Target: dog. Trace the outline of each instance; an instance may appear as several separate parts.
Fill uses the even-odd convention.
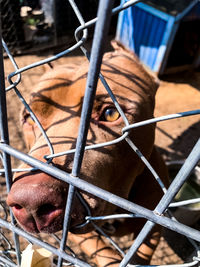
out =
[[[55,153],[75,148],[79,126],[88,68],[88,62],[84,62],[81,66],[61,66],[46,73],[37,84],[30,98],[30,106],[46,132],[53,146]],[[113,145],[85,151],[80,172],[80,178],[110,192],[147,208],[153,210],[162,196],[162,191],[150,172],[125,140]],[[21,227],[32,234],[42,232],[51,233],[59,231],[62,227],[68,188],[68,184],[40,171],[20,172],[15,174],[13,184],[7,198],[7,204],[11,207],[16,219]],[[157,79],[144,68],[135,55],[114,42],[115,50],[104,54],[101,71],[125,114],[130,124],[152,118],[155,104],[155,95],[159,84]],[[98,266],[118,266],[121,256],[113,249],[107,246],[102,238],[95,231],[91,222],[81,228],[75,227],[85,221],[86,211],[79,199],[75,197],[71,215],[69,238],[78,244],[85,253],[91,257]],[[98,82],[96,95],[93,107],[87,139],[87,145],[97,144],[112,140],[122,135],[122,130],[125,125],[123,120],[102,83]],[[154,145],[155,131],[155,123],[130,130],[129,137],[151,164],[162,179],[167,186],[167,170],[163,160]],[[41,161],[45,162],[44,156],[49,154],[49,149],[44,138],[37,125],[32,119],[28,111],[23,110],[23,129],[25,140],[31,156]],[[145,241],[140,247],[132,260],[135,264],[148,264],[159,241],[160,235],[160,226],[155,226]],[[113,236],[121,237],[128,234],[133,233],[135,238],[145,223],[145,218],[122,219],[112,222]],[[107,215],[122,212],[120,209],[86,192],[80,193],[90,209],[92,216]],[[52,165],[71,174],[73,164],[73,153],[52,159]],[[31,167],[24,163],[20,167],[24,168]]]

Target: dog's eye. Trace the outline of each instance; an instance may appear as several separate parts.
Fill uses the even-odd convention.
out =
[[[33,126],[35,123],[33,119],[31,118],[30,114],[26,114],[26,116],[24,118],[24,122],[28,123],[28,124]]]
[[[106,108],[100,118],[101,121],[105,121],[112,122],[116,121],[120,116],[119,112],[115,109],[117,108],[111,107],[113,108],[109,107],[111,108]]]

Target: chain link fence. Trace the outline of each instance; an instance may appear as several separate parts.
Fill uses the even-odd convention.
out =
[[[65,45],[71,45],[73,42],[73,30],[71,26],[72,24],[75,28],[79,26],[79,22],[68,1],[62,0],[36,0],[32,1],[26,0],[16,0],[12,1],[8,0],[0,0],[2,30],[2,35],[12,55],[18,55],[41,51],[53,48],[61,49]],[[91,20],[97,12],[98,0],[93,1],[89,0],[83,2],[79,0],[76,3],[85,21]],[[115,27],[116,23],[116,18],[112,22],[112,27]],[[115,1],[115,6],[120,1]],[[90,38],[93,36],[91,31]]]
[[[22,44],[23,44],[24,40],[24,35],[22,21],[20,14],[20,10],[19,1],[0,1],[1,18],[2,24],[2,37],[3,35],[5,41],[8,45],[10,50],[15,51],[15,49],[19,49]]]
[[[71,46],[65,50],[53,56],[21,68],[19,68],[7,46],[6,42],[10,43],[11,50],[16,44],[20,46],[20,42],[24,40],[20,32],[11,31],[12,35],[4,28],[2,29],[4,40],[2,43],[3,48],[13,65],[14,71],[8,77],[10,85],[5,89],[2,46],[0,49],[0,87],[1,91],[0,96],[0,109],[1,141],[0,145],[3,168],[0,173],[5,174],[5,178],[0,178],[6,183],[7,191],[10,190],[12,182],[12,173],[16,171],[24,171],[20,169],[11,169],[10,156],[15,157],[25,162],[29,165],[69,184],[68,200],[67,200],[63,231],[60,237],[54,235],[46,237],[37,237],[26,232],[17,226],[16,222],[12,214],[2,199],[0,205],[0,266],[20,266],[21,262],[21,253],[22,249],[20,245],[21,241],[36,245],[47,250],[53,254],[53,263],[47,263],[56,266],[91,266],[86,260],[80,259],[67,243],[70,212],[73,202],[74,194],[76,194],[87,210],[88,215],[85,224],[91,223],[97,231],[107,238],[110,243],[122,256],[122,260],[119,266],[130,266],[130,260],[156,223],[187,237],[190,241],[194,249],[194,256],[190,263],[172,265],[174,266],[199,266],[200,257],[199,250],[200,232],[195,229],[176,221],[170,211],[170,207],[190,204],[199,202],[200,198],[180,202],[172,203],[175,196],[187,179],[193,170],[200,171],[197,166],[200,159],[200,139],[196,144],[168,189],[165,188],[161,180],[152,167],[129,137],[129,132],[138,127],[162,121],[188,116],[192,116],[200,114],[200,110],[193,110],[150,119],[133,124],[129,124],[124,113],[100,71],[101,61],[103,53],[103,42],[106,38],[106,34],[108,31],[111,17],[139,1],[131,0],[112,9],[113,1],[100,0],[98,11],[98,17],[86,22],[74,0],[69,0],[70,7],[76,16],[79,24],[75,32],[76,42]],[[79,134],[77,140],[76,149],[65,151],[55,154],[53,150],[52,145],[37,118],[31,110],[25,99],[18,89],[22,73],[26,71],[41,65],[50,63],[66,55],[80,48],[86,57],[90,59],[90,67],[88,77],[88,84],[93,86],[87,86],[84,99]],[[116,195],[111,196],[109,192],[86,182],[78,178],[83,154],[85,150],[97,149],[122,142],[124,139],[149,169],[163,190],[164,194],[154,211],[146,209]],[[51,152],[51,154],[46,157],[47,163],[41,162],[13,148],[9,143],[6,104],[6,97],[5,93],[11,90],[14,91],[29,112],[45,138]],[[126,125],[122,130],[122,135],[118,138],[112,141],[100,144],[86,146],[86,139],[87,135],[89,118],[94,96],[95,88],[98,78],[101,80]],[[147,219],[147,221],[140,233],[132,244],[127,252],[122,251],[118,245],[105,234],[104,229],[98,227],[95,221],[102,220],[108,220],[116,218],[120,219],[128,217],[130,218],[141,217]],[[89,208],[77,190],[82,190],[111,203],[128,212],[124,214],[106,216],[100,217],[92,217]],[[67,154],[75,154],[72,173],[77,179],[72,178],[71,175],[48,164],[49,160]],[[13,10],[15,1],[1,1],[1,5],[5,8],[10,22],[16,19],[20,21],[19,16],[15,12],[15,18],[12,17],[14,13]],[[84,46],[88,35],[87,29],[96,24],[91,54]],[[11,12],[9,16],[7,12]],[[92,92],[89,88],[93,88]]]

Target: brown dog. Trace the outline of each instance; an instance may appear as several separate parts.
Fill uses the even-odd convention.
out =
[[[86,82],[88,62],[79,67],[60,67],[49,72],[38,83],[30,101],[30,105],[46,132],[53,145],[55,153],[67,150],[75,147],[78,131],[82,104]],[[88,182],[150,209],[154,209],[162,195],[162,191],[150,173],[144,166],[139,158],[126,142],[125,140],[118,144],[98,149],[85,151],[80,177]],[[67,194],[68,184],[54,178],[45,173],[37,172],[15,174],[15,179],[8,197],[7,202],[12,208],[15,216],[20,225],[26,230],[33,233],[44,232],[52,233],[62,229],[62,225]],[[131,124],[140,121],[153,117],[155,96],[158,84],[152,76],[146,71],[132,54],[119,47],[113,52],[105,54],[102,67],[102,72]],[[112,140],[121,135],[124,123],[103,85],[99,81],[87,140],[87,144],[101,143]],[[107,247],[99,236],[93,232],[92,224],[87,225],[77,230],[76,225],[82,223],[87,214],[82,204],[75,197],[71,218],[70,231],[75,234],[70,234],[71,238],[78,243],[89,256],[93,255],[95,261],[100,267],[122,258],[112,249]],[[166,168],[160,156],[154,146],[155,125],[148,125],[130,131],[129,137],[150,162],[165,183],[167,179]],[[29,154],[44,162],[44,156],[49,154],[49,149],[38,127],[31,119],[28,113],[24,110],[23,126],[26,143],[30,150]],[[145,244],[141,245],[134,259],[134,263],[141,264],[148,263],[159,240],[159,227],[155,227]],[[112,214],[120,211],[116,207],[89,194],[80,192],[90,208],[92,216]],[[145,219],[126,219],[113,222],[114,236],[120,236],[132,233],[136,236],[144,224]],[[53,158],[53,165],[70,173],[73,165],[73,154]],[[20,167],[28,167],[25,163]]]

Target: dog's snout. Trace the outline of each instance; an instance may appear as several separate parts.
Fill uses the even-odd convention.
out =
[[[67,188],[62,186],[59,181],[55,180],[47,175],[43,173],[38,174],[24,178],[15,182],[12,187],[7,199],[7,204],[11,207],[15,217],[22,227],[29,232],[37,233],[38,232],[54,232],[59,230],[62,228],[62,224],[66,199],[67,192]],[[48,180],[51,180],[51,183],[48,183]]]

